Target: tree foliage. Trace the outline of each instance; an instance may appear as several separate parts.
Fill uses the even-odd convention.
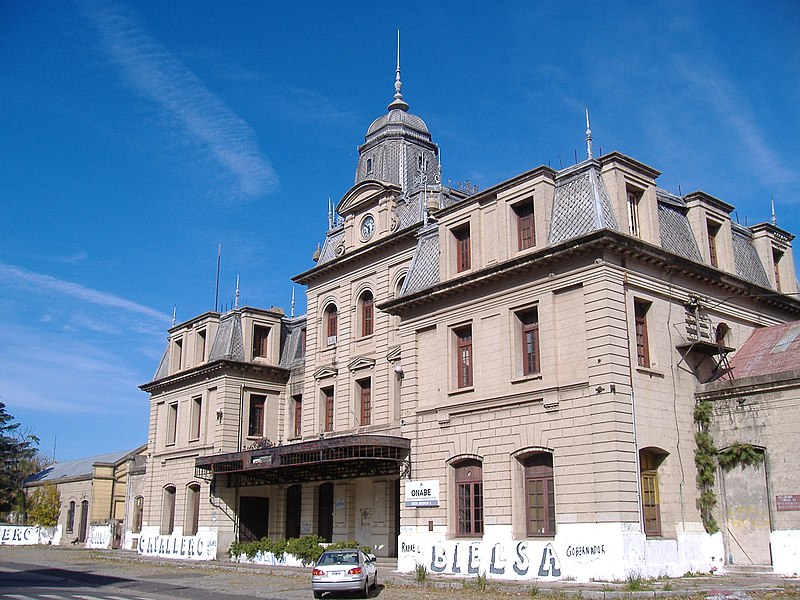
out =
[[[54,527],[58,522],[60,511],[60,498],[55,484],[47,484],[43,486],[37,486],[29,495],[27,501],[27,511],[28,523],[42,527]]]
[[[36,447],[40,440],[29,431],[20,429],[20,424],[14,421],[14,417],[7,412],[4,402],[0,402],[0,513],[6,513],[10,511],[22,511],[24,505],[23,500],[22,484],[27,477],[40,470],[41,466]]]

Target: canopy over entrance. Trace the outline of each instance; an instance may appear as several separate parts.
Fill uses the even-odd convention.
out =
[[[237,452],[198,457],[195,462],[195,476],[210,481],[217,475],[229,475],[228,487],[356,478],[373,476],[402,475],[407,471],[411,441],[401,437],[374,435],[352,435],[320,439],[292,444],[260,447]]]

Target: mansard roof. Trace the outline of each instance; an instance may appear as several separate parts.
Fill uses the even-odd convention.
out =
[[[94,465],[100,464],[111,465],[116,465],[147,449],[145,444],[137,448],[87,457],[69,461],[52,463],[42,470],[26,478],[25,485],[52,483],[57,483],[92,478],[94,471]]]

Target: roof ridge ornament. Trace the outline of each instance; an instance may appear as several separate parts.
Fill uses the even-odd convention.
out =
[[[409,107],[408,103],[404,101],[401,93],[402,85],[400,74],[400,32],[398,28],[397,35],[397,57],[396,68],[395,93],[393,102],[388,105],[388,110],[390,111],[396,109],[407,111]]]
[[[771,223],[773,226],[777,226],[777,219],[775,211],[775,207],[774,198],[775,197],[771,196]]]
[[[586,126],[586,133],[587,155],[587,159],[592,160],[593,159],[592,138],[592,133],[590,127],[589,111],[588,106],[585,106]]]

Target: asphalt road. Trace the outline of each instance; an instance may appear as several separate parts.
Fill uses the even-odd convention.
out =
[[[278,568],[236,564],[225,561],[196,563],[145,559],[135,554],[118,551],[97,551],[74,548],[43,546],[0,546],[0,600],[167,600],[171,599],[218,600],[265,599],[284,600],[311,599],[310,569]],[[474,580],[464,581],[451,578],[434,578],[421,584],[415,582],[412,576],[394,573],[391,566],[379,564],[379,586],[369,597],[387,600],[507,600],[514,597],[547,600],[563,600],[568,597],[599,600],[647,598],[677,596],[708,600],[800,600],[800,579],[784,579],[776,575],[695,577],[645,583],[640,591],[632,591],[623,583],[530,582],[525,584],[507,584],[490,580],[485,591],[478,590]]]

